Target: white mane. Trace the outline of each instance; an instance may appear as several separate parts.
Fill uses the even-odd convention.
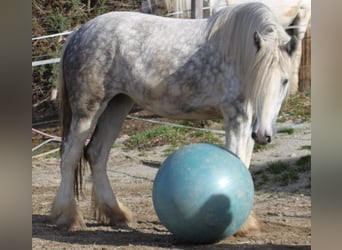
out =
[[[256,97],[261,98],[266,94],[262,91],[268,88],[264,85],[270,83],[268,74],[274,73],[274,70],[268,70],[274,65],[279,65],[285,70],[292,66],[288,62],[289,55],[280,47],[289,41],[290,37],[280,25],[269,8],[263,4],[257,3],[251,5],[245,4],[240,4],[233,8],[224,8],[208,19],[209,23],[208,28],[208,39],[218,47],[227,60],[233,60],[234,64],[241,80],[241,84],[249,90],[249,95],[252,99],[252,103],[257,104]],[[255,42],[254,36],[255,32],[259,32],[263,45],[258,51]]]

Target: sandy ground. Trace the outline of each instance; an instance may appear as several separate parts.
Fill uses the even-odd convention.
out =
[[[156,147],[149,151],[127,150],[122,143],[116,143],[112,149],[109,162],[108,173],[114,191],[117,196],[135,215],[135,221],[130,228],[115,228],[102,225],[91,219],[91,214],[89,210],[91,186],[89,177],[85,177],[86,181],[86,199],[81,201],[79,205],[85,215],[88,229],[80,232],[72,232],[59,231],[48,219],[49,210],[60,181],[59,162],[57,158],[42,158],[34,159],[32,163],[32,249],[39,249],[264,249],[311,249],[311,203],[310,166],[298,172],[296,178],[290,177],[286,179],[280,177],[299,169],[297,165],[297,160],[304,156],[311,155],[311,128],[309,123],[299,124],[300,125],[286,124],[280,125],[294,127],[294,134],[279,133],[269,147],[254,153],[250,170],[254,179],[255,187],[255,203],[254,210],[262,222],[263,226],[262,232],[256,235],[247,237],[239,237],[231,236],[215,244],[205,245],[191,245],[174,238],[159,221],[155,213],[152,203],[152,189],[153,181],[159,165],[165,158],[165,151],[169,146]],[[277,174],[269,171],[269,164],[281,162],[291,166],[287,170]]]

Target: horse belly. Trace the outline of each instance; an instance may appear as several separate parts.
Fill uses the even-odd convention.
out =
[[[197,106],[190,105],[186,103],[178,103],[172,102],[161,100],[157,102],[152,102],[146,105],[146,103],[138,104],[145,109],[151,112],[160,116],[169,118],[173,119],[188,120],[200,120],[213,119],[222,118],[222,114],[218,106]]]
[[[140,92],[135,91],[128,94],[138,105],[155,114],[165,117],[176,119],[189,119],[193,120],[200,119],[213,119],[222,117],[220,109],[220,97],[209,91],[211,95],[205,94],[201,91],[190,90],[186,85],[181,85],[174,83],[170,86],[161,83],[153,87],[150,86],[146,87],[142,87]]]

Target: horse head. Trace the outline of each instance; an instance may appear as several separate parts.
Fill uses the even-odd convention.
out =
[[[254,97],[254,117],[252,127],[252,137],[257,144],[266,144],[271,142],[276,132],[276,122],[282,103],[287,95],[289,88],[292,70],[292,57],[297,46],[297,41],[295,37],[289,37],[280,26],[275,26],[275,28],[269,29],[266,33],[262,34],[258,32],[254,32],[254,41],[256,49],[256,59],[254,67],[254,81],[255,81],[253,93]]]

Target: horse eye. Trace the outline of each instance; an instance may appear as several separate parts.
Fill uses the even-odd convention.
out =
[[[283,86],[287,85],[288,81],[288,79],[283,79],[282,82]]]

